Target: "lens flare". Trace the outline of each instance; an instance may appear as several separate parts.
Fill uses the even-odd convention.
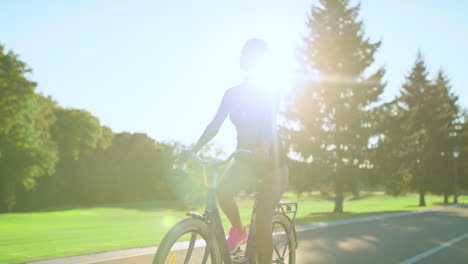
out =
[[[175,221],[173,217],[171,216],[166,216],[163,218],[163,222],[164,226],[169,227],[173,226],[175,223]]]
[[[274,93],[281,94],[291,89],[293,83],[292,76],[286,68],[279,65],[272,60],[266,60],[250,71],[250,78],[256,85],[260,89],[270,92]]]

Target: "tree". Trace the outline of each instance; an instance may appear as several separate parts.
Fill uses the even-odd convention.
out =
[[[468,110],[464,109],[460,114],[460,118],[457,121],[455,125],[454,141],[453,143],[454,147],[456,145],[460,147],[460,155],[458,158],[458,175],[459,179],[458,181],[459,185],[463,190],[467,191],[468,189],[468,129]],[[453,159],[451,165],[454,166],[455,161]]]
[[[390,194],[399,194],[408,189],[418,190],[420,194],[420,205],[425,205],[424,195],[427,190],[435,193],[444,194],[444,202],[448,202],[448,195],[452,187],[452,176],[451,172],[453,165],[451,150],[453,144],[455,129],[455,123],[457,116],[456,96],[450,93],[450,86],[447,78],[442,71],[438,72],[436,80],[432,81],[428,80],[428,72],[421,54],[419,52],[414,66],[403,87],[401,95],[395,100],[385,105],[385,111],[381,117],[382,135],[379,139],[374,155],[373,164],[375,164],[382,179],[380,182]]]
[[[411,150],[409,147],[410,143],[405,130],[405,121],[402,115],[402,111],[397,104],[397,99],[393,101],[383,104],[375,114],[376,131],[380,131],[378,132],[376,145],[370,149],[369,157],[373,166],[372,172],[368,175],[367,182],[372,185],[382,187],[387,194],[396,196],[401,194],[408,190],[410,182],[412,178],[411,170],[409,170],[410,165],[406,157]]]
[[[407,150],[402,156],[406,161],[405,165],[412,175],[410,187],[419,192],[419,206],[425,206],[425,196],[426,192],[444,193],[447,200],[451,178],[450,170],[452,141],[451,135],[454,131],[454,127],[457,116],[456,97],[450,93],[450,87],[446,76],[440,70],[436,80],[432,82],[428,77],[428,71],[421,53],[419,51],[415,63],[402,88],[401,95],[396,99],[399,109],[401,128],[399,135],[404,139],[396,146]]]
[[[34,187],[36,183],[36,179],[44,175],[53,173],[57,158],[55,146],[51,140],[49,129],[54,117],[52,111],[54,103],[50,98],[46,98],[34,93],[37,84],[27,79],[27,74],[31,71],[24,62],[20,61],[17,55],[12,52],[4,53],[4,47],[0,44],[0,212],[7,212],[12,210],[16,202],[16,189],[28,190]]]
[[[426,152],[429,141],[427,125],[430,111],[428,111],[427,104],[428,91],[431,85],[428,75],[429,74],[423,58],[421,52],[418,53],[415,63],[411,71],[402,87],[400,96],[398,102],[400,109],[402,128],[406,136],[405,140],[405,144],[410,151],[404,154],[405,158],[408,162],[408,166],[412,176],[410,186],[419,192],[419,206],[425,206],[425,195],[429,187],[429,182],[428,175],[424,169],[427,168],[428,157]]]
[[[30,197],[30,205],[25,207],[40,207],[62,204],[80,204],[83,197],[83,190],[89,189],[92,184],[88,179],[96,174],[89,174],[89,169],[85,174],[82,167],[93,168],[93,157],[98,150],[107,148],[111,141],[113,136],[112,131],[108,128],[101,126],[98,119],[88,112],[84,110],[74,109],[66,109],[59,107],[55,107],[54,112],[57,120],[50,126],[51,137],[57,146],[59,159],[55,169],[55,173],[50,177],[43,177],[40,182],[34,193]]]
[[[173,159],[171,146],[157,142],[145,134],[139,133],[132,134],[128,133],[120,133],[115,135],[113,142],[103,154],[102,165],[103,169],[99,175],[99,191],[103,192],[106,196],[106,201],[119,202],[165,199],[169,200],[170,191],[167,187],[166,179],[172,168]]]
[[[70,176],[67,182],[67,188],[73,187],[73,192],[67,194],[70,196],[66,199],[69,203],[82,205],[87,204],[95,204],[106,201],[101,199],[104,193],[109,192],[110,182],[106,182],[105,172],[109,169],[106,165],[105,154],[112,143],[114,138],[114,135],[111,129],[105,126],[99,126],[89,132],[97,134],[97,142],[81,153],[77,160],[68,160],[69,168],[66,173]]]
[[[287,111],[286,115],[289,120],[296,124],[294,128],[289,131],[289,137],[293,150],[299,153],[304,161],[309,161],[321,168],[326,168],[328,178],[333,186],[335,194],[335,212],[343,212],[344,191],[352,191],[357,186],[356,181],[360,172],[365,166],[369,138],[372,134],[373,107],[377,101],[385,86],[382,82],[384,74],[383,67],[370,74],[367,74],[374,61],[374,56],[382,42],[371,42],[364,34],[362,21],[358,20],[360,5],[349,7],[349,0],[320,0],[318,5],[312,8],[311,14],[308,20],[308,35],[304,41],[304,47],[301,59],[304,69],[309,76],[317,76],[317,82],[306,82],[298,94],[294,102]]]
[[[452,173],[453,163],[452,150],[457,133],[456,128],[456,123],[459,115],[459,111],[456,102],[458,98],[451,92],[451,88],[447,76],[440,69],[435,79],[428,92],[428,107],[431,111],[430,118],[427,125],[430,142],[427,147],[428,163],[427,176],[431,179],[430,186],[430,190],[435,193],[444,195],[444,203],[448,203],[448,197],[452,190]]]

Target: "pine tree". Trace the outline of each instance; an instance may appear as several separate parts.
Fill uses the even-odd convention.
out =
[[[400,107],[401,127],[404,137],[403,144],[395,146],[409,150],[402,155],[406,161],[405,165],[412,175],[411,188],[419,192],[419,206],[425,206],[425,195],[428,191],[444,194],[446,202],[451,184],[451,175],[450,170],[451,159],[452,137],[455,127],[454,127],[458,111],[456,104],[457,97],[450,93],[450,86],[447,77],[440,70],[435,81],[428,80],[429,74],[422,55],[419,51],[415,63],[401,90],[401,94],[397,101]]]
[[[426,66],[423,58],[421,52],[418,53],[415,63],[410,73],[406,78],[406,82],[402,85],[401,96],[397,99],[400,106],[400,110],[402,117],[402,128],[406,137],[405,143],[411,151],[405,154],[405,158],[408,162],[408,167],[412,175],[411,184],[411,188],[417,190],[419,194],[419,206],[425,206],[425,195],[429,187],[429,181],[426,172],[423,168],[427,168],[428,158],[426,150],[429,143],[428,129],[427,124],[430,117],[427,101],[428,93],[431,83],[428,77],[429,73]]]
[[[448,196],[452,189],[452,175],[451,171],[453,166],[452,155],[452,146],[453,148],[456,133],[455,123],[458,116],[458,108],[456,104],[457,97],[450,92],[450,85],[448,79],[445,75],[442,70],[440,70],[435,81],[428,91],[428,108],[431,112],[429,122],[427,125],[430,142],[427,149],[428,153],[428,164],[427,177],[431,178],[430,187],[432,192],[444,195],[444,203],[448,203]]]
[[[390,102],[383,104],[380,108],[376,117],[377,131],[380,132],[376,146],[370,150],[370,154],[372,165],[374,166],[373,171],[368,179],[368,183],[376,186],[383,187],[386,193],[390,195],[399,195],[408,190],[409,185],[411,178],[410,164],[406,157],[412,150],[409,146],[410,140],[404,127],[405,122],[403,113],[404,111],[399,107],[397,99]]]
[[[357,186],[356,179],[366,161],[365,154],[367,150],[369,138],[372,134],[372,104],[377,102],[385,86],[382,82],[384,72],[382,68],[369,75],[363,73],[374,63],[374,56],[382,42],[371,42],[364,34],[362,21],[358,20],[360,5],[350,6],[348,0],[320,0],[317,6],[313,7],[308,22],[308,35],[305,39],[302,60],[305,71],[311,76],[317,76],[317,82],[307,82],[299,92],[294,102],[287,111],[286,116],[289,120],[296,124],[295,128],[289,131],[289,137],[293,150],[301,154],[302,158],[315,164],[329,180],[333,186],[335,194],[335,212],[343,212],[344,191],[348,191]]]
[[[468,192],[468,111],[465,109],[462,114],[462,119],[461,117],[462,122],[457,134],[456,135],[456,142],[461,148],[460,163],[461,165],[459,169],[460,181],[461,188]]]

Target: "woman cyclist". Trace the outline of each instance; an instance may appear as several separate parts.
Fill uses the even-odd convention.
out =
[[[239,210],[234,197],[240,191],[256,186],[257,204],[255,219],[257,254],[259,264],[271,264],[273,249],[272,226],[272,216],[287,184],[288,171],[285,154],[282,150],[276,125],[276,118],[279,101],[278,96],[272,89],[266,89],[258,79],[258,75],[266,65],[267,45],[262,39],[249,39],[241,50],[240,67],[245,73],[244,81],[240,84],[227,90],[224,95],[220,106],[214,118],[209,124],[192,150],[197,152],[216,135],[225,119],[229,116],[237,131],[237,148],[248,149],[255,151],[253,155],[238,156],[222,178],[218,186],[218,203],[228,218],[232,226],[227,241],[228,247],[231,253],[235,252],[239,246],[247,241],[248,233],[240,218]]]

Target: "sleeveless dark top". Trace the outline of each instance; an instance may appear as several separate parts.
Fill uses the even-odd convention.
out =
[[[226,92],[223,98],[229,110],[230,119],[236,129],[237,135],[237,148],[254,149],[264,146],[269,147],[271,157],[283,164],[286,160],[286,154],[279,139],[278,130],[276,120],[279,104],[279,99],[274,92],[263,91],[254,87],[250,87],[247,83],[231,88]]]

